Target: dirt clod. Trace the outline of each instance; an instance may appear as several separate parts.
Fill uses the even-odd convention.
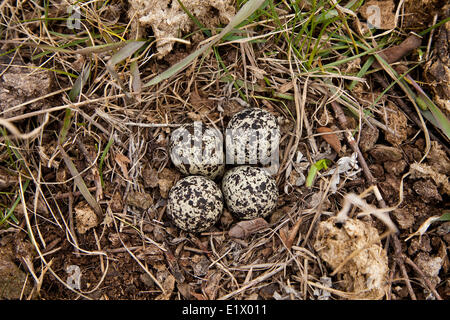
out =
[[[87,232],[89,230],[97,226],[99,222],[96,214],[90,205],[85,202],[80,202],[75,208],[75,213],[76,225],[78,233],[83,234]]]
[[[383,164],[384,167],[387,173],[397,176],[401,175],[405,170],[407,166],[407,162],[404,160],[400,160],[398,161],[388,161]]]
[[[328,263],[332,269],[336,268],[357,249],[361,251],[353,257],[337,272],[342,281],[338,283],[356,299],[381,299],[385,294],[387,282],[387,255],[380,242],[378,231],[368,223],[357,219],[349,219],[340,227],[336,226],[334,218],[329,219],[321,222],[318,227],[317,236],[314,247],[324,261]]]
[[[32,287],[32,283],[30,283],[30,279],[27,280],[27,276],[13,261],[13,257],[14,255],[12,251],[11,246],[6,246],[4,247],[0,247],[0,299],[11,300],[16,300],[22,297],[26,297],[30,294]]]
[[[32,65],[18,67],[15,66],[8,69],[0,78],[0,101],[3,101],[0,105],[0,112],[6,112],[3,114],[7,117],[11,117],[23,113],[23,109],[13,108],[33,98],[44,95],[50,92],[52,83],[52,80],[48,71],[37,71],[36,66]],[[28,105],[29,109],[33,110],[41,108],[45,106],[42,100]]]
[[[442,258],[438,257],[433,257],[426,253],[420,252],[414,260],[418,267],[423,271],[426,276],[428,276],[430,281],[435,285],[440,282],[440,278],[438,276],[442,266]]]
[[[401,208],[394,210],[392,214],[396,222],[401,229],[407,230],[413,226],[415,222],[415,220],[414,215],[410,214],[412,213],[407,210],[407,208]]]
[[[359,12],[362,16],[369,23],[380,29],[386,30],[395,28],[395,5],[392,0],[380,1],[375,0],[371,0],[366,2],[359,10]]]
[[[398,161],[402,159],[402,154],[400,150],[394,147],[391,147],[383,145],[375,145],[369,152],[377,163],[383,163],[387,161]]]
[[[193,20],[186,13],[177,1],[162,0],[129,0],[130,8],[128,15],[137,21],[136,31],[140,37],[144,35],[144,30],[146,26],[150,26],[157,40],[157,46],[159,57],[167,55],[172,49],[175,42],[173,38],[182,38],[183,35],[191,31],[195,24]],[[184,0],[182,3],[188,11],[206,27],[218,26],[220,24],[227,24],[236,12],[231,0],[210,0],[206,1],[194,0]]]
[[[127,204],[130,205],[146,210],[150,208],[153,204],[153,199],[151,195],[143,192],[132,192],[128,195],[127,200]]]
[[[413,184],[413,188],[418,195],[420,195],[425,202],[436,201],[442,201],[442,198],[438,191],[436,186],[432,181],[428,179],[429,180],[421,180],[417,181]]]
[[[389,103],[386,109],[386,125],[394,131],[393,135],[387,131],[385,135],[386,140],[392,144],[393,146],[397,146],[401,144],[406,140],[407,136],[407,130],[408,126],[407,123],[407,119],[403,112],[397,107],[393,103]]]
[[[360,149],[362,152],[366,152],[373,148],[377,141],[379,137],[379,130],[377,127],[373,126],[366,126],[361,132],[359,144]]]

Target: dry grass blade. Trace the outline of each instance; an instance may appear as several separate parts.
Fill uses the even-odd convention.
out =
[[[142,47],[146,43],[143,41],[134,41],[127,44],[111,57],[111,58],[106,65],[107,69],[120,86],[126,92],[125,86],[123,84],[118,74],[115,70],[115,66],[119,63],[128,58],[132,56],[136,51]]]
[[[38,135],[43,129],[47,123],[49,119],[49,113],[46,113],[43,123],[38,127],[28,133],[21,133],[17,127],[12,124],[8,119],[4,119],[0,118],[0,126],[2,126],[8,129],[14,136],[15,137],[19,139],[29,139],[34,137]]]
[[[71,159],[60,145],[58,145],[58,149],[60,152],[66,165],[74,179],[74,182],[87,202],[94,210],[96,214],[100,217],[104,216],[102,210],[96,199],[92,195],[80,175],[80,174]]]
[[[427,230],[432,223],[436,221],[438,221],[442,218],[439,216],[433,216],[429,218],[428,218],[418,229],[416,232],[412,233],[409,237],[404,240],[407,241],[413,237],[416,236],[422,236]]]

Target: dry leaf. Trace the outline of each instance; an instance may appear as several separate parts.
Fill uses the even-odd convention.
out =
[[[429,218],[419,227],[419,229],[415,232],[413,233],[404,240],[405,242],[412,238],[414,236],[422,236],[428,229],[430,225],[434,222],[439,220],[440,218],[440,216],[433,216]]]
[[[147,164],[144,168],[143,173],[143,180],[145,187],[156,188],[154,187],[158,186],[158,172],[151,166]]]
[[[222,278],[222,273],[213,271],[209,271],[207,279],[204,283],[203,290],[204,295],[208,297],[209,300],[214,300],[216,299],[218,290],[220,286],[219,285],[220,281]]]
[[[177,288],[179,293],[187,300],[192,300],[191,288],[190,287],[189,283],[181,283],[177,284]]]
[[[167,277],[162,284],[163,287],[165,291],[165,293],[163,293],[157,297],[156,296],[155,300],[169,300],[172,294],[175,287],[175,278],[173,275],[169,274],[168,275]]]
[[[158,183],[161,195],[163,198],[167,198],[168,196],[169,191],[178,179],[180,175],[175,171],[168,168],[165,168],[159,173],[158,178],[159,176]]]
[[[285,243],[285,244],[288,250],[289,249],[293,246],[294,241],[297,234],[303,219],[301,217],[295,224],[289,233],[289,235]]]
[[[128,164],[130,163],[130,160],[125,156],[120,153],[116,153],[115,158],[116,161],[120,167],[125,178],[128,179],[129,179],[127,165]]]
[[[333,130],[327,127],[318,127],[317,132],[322,134],[324,134],[320,136],[338,153],[340,152],[341,148],[341,144],[339,139],[335,133],[334,134]]]
[[[130,205],[146,210],[150,208],[153,204],[153,199],[151,195],[146,193],[140,192],[130,192],[127,198],[127,204]]]

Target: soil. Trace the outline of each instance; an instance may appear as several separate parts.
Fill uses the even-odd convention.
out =
[[[114,85],[102,83],[102,89],[89,91],[81,100],[96,99],[112,87],[108,100],[81,105],[63,146],[91,193],[102,206],[101,217],[91,208],[75,182],[57,145],[57,140],[63,126],[65,114],[64,108],[52,115],[42,134],[27,142],[4,135],[0,145],[0,201],[2,213],[6,214],[26,178],[32,182],[24,192],[27,201],[18,203],[13,212],[14,219],[0,225],[0,299],[132,299],[185,299],[202,300],[223,298],[244,299],[350,299],[356,297],[347,293],[361,288],[371,273],[360,271],[368,265],[354,260],[343,269],[358,279],[358,285],[348,284],[350,278],[342,274],[332,275],[333,269],[343,261],[320,257],[322,244],[349,237],[338,224],[326,225],[333,238],[322,229],[342,207],[343,195],[351,193],[359,195],[370,186],[363,172],[352,168],[346,178],[342,178],[334,194],[328,193],[326,176],[317,177],[312,188],[306,187],[299,174],[312,159],[314,142],[318,155],[316,159],[351,156],[352,152],[341,132],[333,136],[343,145],[332,149],[325,139],[309,140],[323,127],[340,128],[331,111],[317,111],[317,103],[323,97],[313,84],[307,95],[305,111],[310,127],[297,144],[304,160],[288,161],[294,142],[296,104],[287,99],[281,107],[271,99],[251,100],[252,104],[265,109],[277,116],[281,125],[280,158],[285,167],[276,177],[280,192],[277,210],[265,222],[233,236],[238,221],[226,210],[218,223],[205,233],[187,233],[176,228],[165,213],[169,189],[182,177],[171,162],[167,151],[171,126],[151,127],[123,126],[124,122],[167,123],[185,123],[197,120],[210,121],[223,130],[232,115],[248,105],[230,84],[210,79],[210,68],[218,66],[213,53],[207,56],[200,72],[190,68],[158,88],[158,95],[142,94],[142,101],[134,105],[125,99],[112,97],[121,93]],[[349,229],[354,224],[366,229],[355,234],[365,239],[353,247],[344,245],[345,256],[362,243],[370,248],[370,254],[383,261],[376,280],[384,283],[367,294],[359,293],[358,299],[413,299],[399,264],[398,256],[406,257],[420,269],[420,274],[411,263],[404,263],[416,299],[438,299],[429,287],[429,283],[442,299],[450,299],[449,259],[448,255],[450,222],[432,223],[423,235],[404,240],[418,230],[427,219],[449,210],[449,155],[441,145],[449,143],[430,125],[431,129],[442,141],[432,141],[428,156],[418,165],[426,152],[426,140],[420,128],[389,97],[376,118],[394,130],[393,134],[365,122],[358,141],[363,156],[376,182],[398,232],[401,253],[395,252],[393,235],[379,239],[388,227],[375,216],[356,217],[355,211],[350,212]],[[26,48],[15,56],[8,54],[0,57],[0,117],[7,119],[50,107],[69,105],[68,97],[62,93],[28,104],[19,110],[13,107],[71,85],[66,76],[40,71],[29,76],[34,51]],[[439,13],[439,1],[420,1],[420,16],[415,1],[405,1],[405,30],[422,30],[429,26],[435,13]],[[191,52],[191,48],[176,43],[173,50],[159,60],[149,60],[141,77],[159,73]],[[236,68],[231,71],[261,90],[263,96],[265,83],[259,75],[270,70],[278,77],[282,69],[257,69],[255,59],[253,68]],[[246,57],[264,56],[264,45],[249,48],[245,46],[228,49],[219,46],[218,52],[227,65],[235,64],[241,51],[254,51]],[[428,77],[436,76],[434,64],[445,61],[439,39],[428,63]],[[42,124],[42,114],[13,122],[24,133]],[[439,83],[421,78],[415,80],[430,82],[426,88],[435,100],[448,98]],[[362,105],[379,94],[379,85],[369,77],[364,99],[359,96]],[[118,21],[126,20],[127,5],[115,8]],[[369,192],[363,200],[378,208],[377,196]],[[17,146],[21,161],[6,146],[5,140]],[[266,278],[267,271],[284,264],[283,271]],[[448,35],[448,23],[440,27],[438,39]],[[353,130],[359,126],[349,112],[346,117]],[[102,159],[102,154],[111,137],[115,142]],[[33,240],[27,234],[27,220],[31,223]],[[256,284],[245,290],[238,290],[253,280]],[[12,48],[6,43],[1,50],[5,52]],[[294,94],[294,90],[284,88],[286,93]],[[40,180],[40,191],[34,182]],[[324,287],[335,289],[330,294]],[[12,60],[15,66],[6,68]],[[109,116],[101,116],[105,109]]]

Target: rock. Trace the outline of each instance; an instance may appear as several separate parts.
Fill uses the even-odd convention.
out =
[[[442,201],[442,198],[437,189],[437,187],[432,181],[428,179],[429,180],[421,180],[414,182],[413,187],[414,191],[421,196],[423,200],[427,203],[431,202],[432,201],[438,201],[436,202]]]
[[[415,257],[414,261],[417,265],[424,273],[425,275],[429,277],[430,282],[435,285],[437,285],[440,281],[440,277],[439,279],[438,275],[442,266],[443,261],[442,258],[438,257],[432,257],[427,253],[421,252]]]
[[[97,226],[99,222],[96,214],[89,204],[85,202],[79,202],[75,208],[75,215],[76,225],[78,233],[83,234],[87,232],[88,230]]]
[[[404,160],[400,160],[398,161],[388,161],[383,164],[384,167],[387,173],[397,176],[401,175],[405,170],[407,165],[407,162]]]
[[[401,229],[405,230],[410,228],[414,225],[415,221],[415,218],[413,214],[406,209],[408,208],[400,208],[393,211],[392,214],[400,229]]]
[[[381,163],[383,163],[387,161],[398,161],[402,159],[402,155],[401,151],[397,148],[383,145],[375,145],[369,152],[376,162]]]
[[[394,131],[394,135],[386,131],[385,139],[393,145],[397,146],[403,143],[407,138],[407,130],[408,126],[407,123],[407,119],[404,113],[396,106],[393,103],[389,102],[386,108],[386,125]]]
[[[359,143],[359,147],[362,152],[366,152],[373,148],[377,141],[379,137],[379,130],[376,126],[369,126],[364,127],[361,131]]]

